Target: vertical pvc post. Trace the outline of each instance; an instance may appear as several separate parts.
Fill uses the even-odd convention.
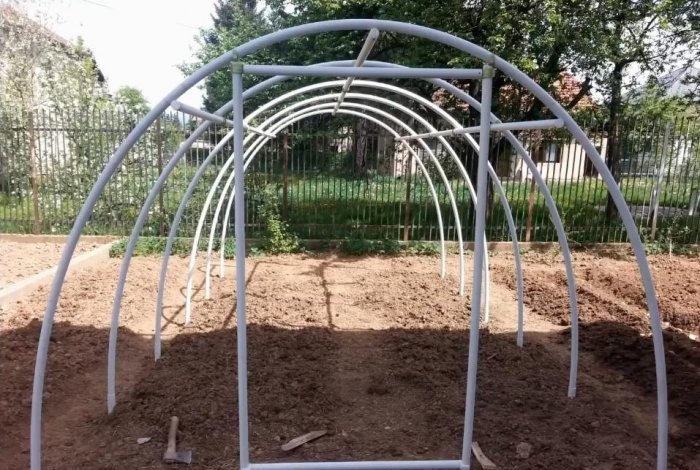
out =
[[[235,62],[231,65],[232,81],[234,128],[234,171],[237,176],[234,181],[235,209],[236,275],[237,350],[238,406],[239,424],[240,466],[242,470],[247,470],[250,464],[249,457],[248,406],[246,305],[246,275],[245,262],[246,248],[244,191],[245,187],[244,162],[244,132],[243,88],[242,81],[243,63]]]
[[[492,93],[492,83],[495,73],[495,69],[487,64],[483,66],[482,85],[482,92],[480,126],[479,155],[477,174],[477,199],[476,204],[473,273],[473,280],[471,302],[471,320],[468,362],[465,418],[462,456],[462,467],[468,470],[470,466],[471,448],[473,433],[479,341],[479,330],[481,299],[482,278],[485,247],[485,224],[487,189],[487,172],[489,152],[490,117]]]

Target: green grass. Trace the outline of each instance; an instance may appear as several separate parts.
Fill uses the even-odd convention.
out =
[[[343,240],[335,247],[328,244],[323,244],[317,247],[315,251],[320,252],[335,250],[343,254],[351,256],[376,255],[396,255],[400,254],[430,256],[440,255],[440,248],[438,243],[413,241],[408,243],[401,243],[395,240],[386,239],[378,240],[348,238]],[[160,256],[164,253],[167,241],[166,237],[139,237],[133,255],[138,256]],[[183,257],[188,256],[191,251],[192,238],[174,238],[171,254]],[[128,239],[124,238],[117,241],[110,248],[109,256],[116,258],[123,257],[126,251]],[[235,255],[235,242],[231,239],[226,241],[224,249],[224,255],[226,259],[233,259]],[[250,249],[251,256],[269,254],[257,245]],[[200,241],[199,250],[204,252],[207,248],[207,241]],[[219,251],[220,245],[217,241],[213,246],[214,251]],[[310,252],[306,248],[304,252]]]
[[[164,253],[167,243],[167,238],[163,237],[148,236],[138,238],[133,254],[135,256],[159,256]],[[184,257],[190,254],[192,246],[192,240],[188,238],[175,237],[170,254]],[[124,238],[114,242],[110,248],[109,257],[122,257],[126,252],[128,239]],[[224,245],[224,257],[231,260],[235,255],[235,241],[232,239],[227,239]],[[199,251],[207,251],[208,239],[200,239],[199,246]],[[213,251],[219,251],[221,245],[219,240],[215,239],[213,246]]]
[[[289,175],[287,221],[292,231],[306,239],[403,239],[406,204],[406,184],[405,179],[374,175],[369,178],[358,178],[310,173]],[[570,237],[576,242],[626,241],[620,221],[607,221],[600,208],[606,204],[607,193],[601,180],[590,178],[577,182],[550,182],[549,186]],[[176,169],[166,185],[161,209],[159,198],[141,234],[154,237],[162,232],[167,235],[174,214],[194,172],[194,168],[182,166]],[[408,220],[410,240],[438,240],[437,214],[425,180],[415,177],[411,190],[411,213]],[[145,190],[132,195],[129,203],[111,211],[99,206],[83,233],[129,235],[145,196]],[[0,232],[32,233],[34,229],[32,198],[19,198],[0,195]],[[64,197],[59,205],[51,194],[41,199],[41,229],[43,233],[68,233],[80,207],[77,201]],[[528,214],[529,182],[505,181],[504,185],[516,223],[519,237],[523,240]],[[203,202],[216,173],[213,169],[206,174],[185,211],[178,236],[188,237],[193,235]],[[533,223],[531,241],[550,241],[557,239],[542,194],[536,190],[532,213]],[[629,204],[648,205],[654,183],[652,177],[622,180],[621,188]],[[472,205],[464,182],[454,180],[450,184],[456,197],[465,240],[472,239]],[[700,187],[700,181],[689,181],[682,184],[664,184],[660,199],[661,206],[686,207],[691,188]],[[689,227],[680,238],[679,243],[698,243],[700,228],[700,217],[659,218],[658,228]],[[491,240],[509,240],[504,211],[496,197],[489,219],[487,236]],[[444,186],[435,180],[447,239],[456,240],[454,217]],[[255,187],[249,187],[247,210],[248,231],[251,237],[260,237],[259,206]],[[113,188],[107,191],[107,201],[119,200],[121,193]],[[280,201],[282,196],[280,176],[276,175],[272,181],[278,182]],[[251,175],[250,184],[260,177]]]

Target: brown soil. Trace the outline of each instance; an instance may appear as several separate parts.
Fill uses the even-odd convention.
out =
[[[60,258],[64,245],[63,243],[48,242],[38,243],[19,242],[2,239],[0,243],[0,290],[52,267],[56,266]],[[99,244],[87,242],[81,242],[76,248],[74,257],[96,248]]]
[[[455,261],[451,260],[448,280],[439,281],[436,258],[346,258],[324,255],[248,259],[248,317],[251,456],[253,462],[282,461],[400,459],[456,459],[460,457],[469,319],[468,299],[456,296]],[[493,258],[492,323],[481,334],[475,437],[486,454],[503,469],[655,469],[655,410],[654,365],[643,300],[631,260],[614,260],[582,254],[576,256],[582,321],[581,366],[577,398],[566,399],[568,375],[568,308],[562,268],[556,255],[530,254],[525,257],[527,307],[525,348],[515,346],[515,307],[511,257],[502,253]],[[170,468],[161,463],[169,416],[181,417],[180,448],[194,450],[193,468],[216,469],[238,467],[236,372],[235,286],[232,267],[225,279],[214,279],[212,300],[197,299],[193,311],[194,328],[183,328],[182,288],[187,260],[172,257],[166,296],[164,357],[157,363],[152,362],[153,310],[160,259],[135,258],[123,304],[119,347],[118,406],[114,416],[106,416],[106,349],[111,303],[119,259],[69,278],[56,316],[45,392],[44,437],[44,469]],[[689,280],[700,279],[700,266],[696,259],[653,259],[662,312],[673,327],[666,330],[671,422],[670,469],[700,469],[700,351],[682,330],[697,330],[700,300]],[[0,326],[0,460],[8,470],[28,468],[28,422],[34,358],[46,289],[11,307]],[[279,450],[282,442],[315,429],[327,429],[330,434],[288,453]],[[517,459],[516,446],[524,441],[533,447],[528,459]],[[138,437],[152,437],[151,443],[136,445]]]

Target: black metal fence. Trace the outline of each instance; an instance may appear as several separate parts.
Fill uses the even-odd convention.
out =
[[[426,183],[415,162],[386,131],[351,120],[332,126],[326,117],[296,123],[285,134],[266,144],[248,168],[246,218],[252,233],[260,228],[258,210],[265,188],[276,188],[282,213],[290,228],[303,238],[334,239],[349,237],[434,240],[438,238],[437,212]],[[38,110],[30,114],[0,115],[0,231],[20,233],[66,233],[108,157],[138,121],[138,117],[112,110],[91,112]],[[621,189],[644,238],[696,244],[700,238],[700,130],[695,119],[680,119],[674,122],[637,120],[621,122],[619,129],[620,157],[614,168]],[[554,132],[519,135],[547,182],[573,242],[625,242],[626,233],[618,218],[604,214],[608,191],[581,149],[568,135]],[[86,232],[96,234],[128,234],[148,193],[169,158],[194,127],[182,114],[163,115],[134,147],[96,205]],[[521,160],[505,141],[495,136],[490,157],[508,196],[521,241],[549,241],[557,238],[542,197]],[[142,234],[166,235],[174,214],[197,167],[228,130],[214,125],[185,155],[156,199]],[[434,138],[430,144],[444,168],[457,201],[465,240],[472,239],[472,207],[468,190],[446,150]],[[192,236],[209,188],[232,149],[227,145],[206,173],[187,207],[178,235]],[[424,151],[416,147],[435,184],[448,240],[456,240],[456,224],[445,187]],[[509,239],[504,212],[496,195],[489,209],[488,239]],[[590,137],[605,158],[608,150],[608,126],[604,123],[583,123]],[[463,139],[451,138],[459,157],[471,172],[475,167],[474,155]]]

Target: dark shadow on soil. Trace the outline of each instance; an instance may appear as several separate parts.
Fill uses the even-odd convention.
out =
[[[251,457],[253,462],[276,461],[443,459],[459,459],[463,421],[468,331],[405,329],[350,332],[318,327],[289,329],[253,324],[248,327]],[[193,469],[237,469],[236,329],[183,333],[165,343],[161,361],[152,363],[150,340],[120,328],[118,406],[114,416],[107,417],[104,402],[107,331],[59,323],[54,326],[45,395],[44,462],[47,469],[173,468],[161,463],[170,415],[181,417],[180,448],[194,450]],[[528,343],[524,349],[516,348],[512,335],[481,334],[475,437],[487,455],[503,469],[654,469],[655,437],[654,416],[635,416],[635,403],[614,402],[600,385],[619,375],[618,385],[637,390],[641,409],[654,408],[655,384],[650,339],[623,325],[600,322],[582,328],[583,355],[601,367],[583,371],[577,399],[566,399],[568,365],[545,345],[569,339],[528,332]],[[28,469],[28,430],[32,376],[40,322],[35,321],[22,328],[0,334],[0,430],[0,461],[4,470]],[[686,357],[675,354],[668,358],[670,399],[673,423],[669,469],[696,469],[700,436],[700,379],[697,347],[688,346]],[[377,369],[370,354],[357,364],[362,376],[338,369],[339,344],[352,335],[368,335],[389,368]],[[329,434],[288,454],[280,451],[280,443],[315,429],[327,429]],[[350,380],[360,380],[365,393],[349,399],[337,396],[337,387]],[[516,458],[516,445],[524,441],[533,446],[528,459]],[[347,427],[345,417],[362,416],[362,428]],[[152,437],[148,444],[136,445],[137,437]]]

